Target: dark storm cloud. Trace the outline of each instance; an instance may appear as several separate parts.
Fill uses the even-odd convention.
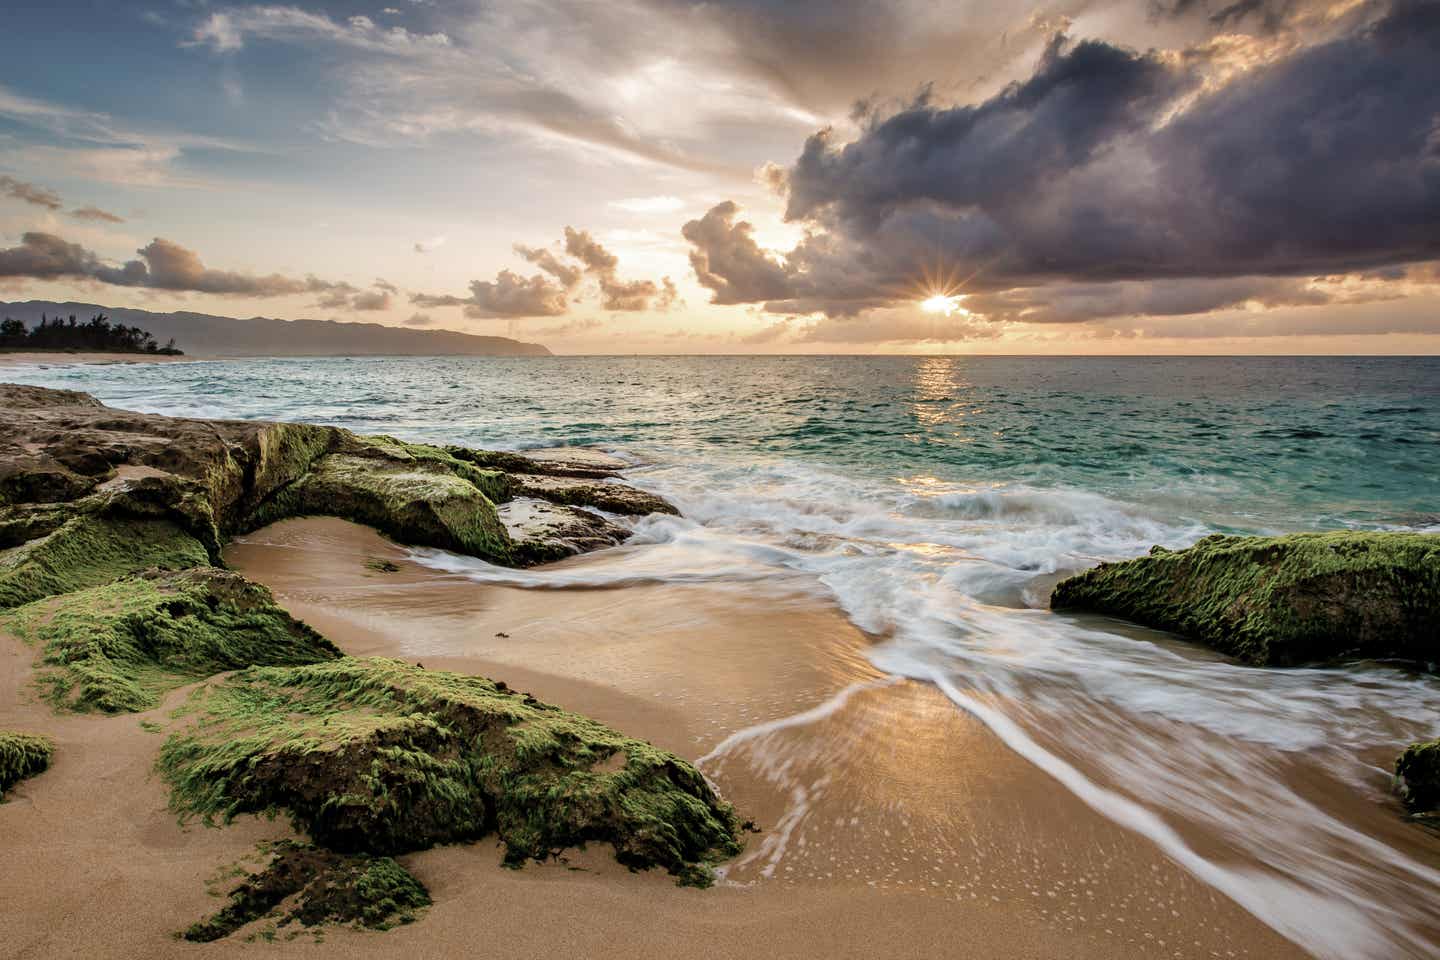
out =
[[[60,196],[53,190],[20,180],[8,175],[0,175],[0,193],[28,204],[44,207],[51,210],[59,210],[63,205]]]
[[[871,126],[852,143],[838,146],[828,131],[814,135],[787,174],[787,219],[809,226],[812,237],[779,259],[765,255],[726,203],[684,227],[698,277],[720,303],[808,301],[831,313],[853,312],[857,300],[900,296],[927,263],[942,259],[981,292],[1052,283],[1098,283],[1172,278],[1279,277],[1362,271],[1440,255],[1440,4],[1405,0],[1388,7],[1369,6],[1349,34],[1234,73],[1219,88],[1201,88],[1215,54],[1196,48],[1182,56],[1132,51],[1097,41],[1051,45],[1030,78],[977,105],[945,108],[921,102]]]
[[[469,297],[417,294],[410,299],[420,307],[463,307],[467,316],[478,318],[512,317],[554,317],[566,313],[571,302],[580,292],[586,276],[593,280],[603,309],[624,312],[668,309],[678,299],[678,291],[668,276],[659,284],[649,280],[622,280],[618,275],[619,259],[588,232],[565,226],[562,250],[516,244],[513,249],[520,257],[543,271],[527,278],[507,269],[499,272],[494,281],[471,281]]]
[[[277,274],[257,275],[207,268],[197,253],[171,241],[159,237],[137,251],[139,258],[114,267],[86,248],[49,233],[34,231],[23,234],[19,246],[0,250],[0,278],[57,279],[91,280],[112,285],[184,292],[267,297],[311,293],[328,297],[361,293],[354,286],[312,278],[298,279]]]

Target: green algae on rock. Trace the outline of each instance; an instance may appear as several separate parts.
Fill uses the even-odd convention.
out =
[[[484,678],[426,670],[390,659],[347,659],[295,668],[252,668],[200,687],[182,712],[191,720],[162,747],[158,768],[172,788],[172,807],[182,815],[224,820],[237,814],[283,811],[317,843],[340,851],[391,854],[496,834],[506,847],[505,862],[513,867],[591,842],[611,843],[618,861],[634,868],[664,867],[684,883],[703,885],[710,881],[709,863],[740,851],[738,819],[692,765],[648,743],[625,737],[595,721],[561,710]]]
[[[273,496],[246,523],[258,527],[275,519],[304,514],[337,516],[372,526],[400,542],[442,548],[504,563],[510,559],[511,546],[494,504],[471,480],[436,465],[434,461],[402,461],[385,458],[374,459],[350,454],[331,454],[319,462],[310,473]]]
[[[1052,593],[1051,608],[1104,612],[1198,640],[1250,664],[1284,666],[1347,658],[1403,659],[1432,666],[1440,659],[1440,534],[1340,532],[1263,537],[1209,536],[1186,550],[1171,551],[1156,546],[1147,557],[1103,565],[1061,582]]]
[[[361,436],[341,428],[306,424],[194,420],[112,410],[84,394],[0,384],[0,517],[0,550],[27,548],[82,515],[114,522],[164,521],[200,543],[215,564],[225,539],[295,515],[327,515],[372,525],[401,543],[452,550],[502,564],[542,562],[623,540],[629,531],[575,505],[589,505],[622,513],[675,512],[664,500],[612,481],[615,462],[592,455],[536,459],[519,455],[408,442],[385,436]],[[191,566],[194,560],[155,555],[66,575],[67,557],[59,556],[45,578],[31,578],[18,589],[6,588],[6,554],[0,554],[0,605],[17,605],[52,593],[94,585],[150,565]],[[542,529],[519,529],[521,541],[544,540],[545,550],[518,549],[496,507],[515,498],[522,471],[528,494],[555,505]],[[554,536],[559,528],[581,532],[575,539]]]
[[[35,683],[55,707],[71,711],[132,712],[154,708],[168,690],[215,674],[256,664],[287,665],[315,663],[341,656],[331,642],[277,606],[268,590],[234,573],[206,566],[179,571],[153,569],[101,585],[35,601],[9,612],[3,622],[23,640],[40,648]]]
[[[4,799],[4,794],[17,783],[44,771],[49,767],[54,751],[54,744],[48,737],[0,730],[0,800]]]
[[[254,921],[270,919],[280,928],[296,921],[307,928],[336,923],[381,931],[416,920],[418,911],[432,904],[427,889],[391,857],[356,854],[343,854],[288,840],[272,846],[269,863],[257,872],[248,874],[229,894],[229,902],[223,909],[185,930],[183,938],[193,942],[210,942],[229,936]]]
[[[1429,813],[1440,813],[1440,739],[1412,744],[1395,761],[1396,786],[1397,791],[1411,811],[1418,814]]]
[[[51,596],[100,585],[137,570],[152,567],[179,569],[208,563],[211,557],[203,544],[167,520],[136,518],[114,518],[78,513],[41,535],[0,552],[0,607],[13,607]]]

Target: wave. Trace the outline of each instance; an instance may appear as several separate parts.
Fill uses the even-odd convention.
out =
[[[614,572],[644,561],[656,582],[780,576],[821,586],[859,628],[882,640],[869,656],[888,675],[928,681],[989,727],[1001,740],[1107,818],[1144,836],[1198,878],[1240,903],[1269,926],[1324,958],[1425,956],[1429,903],[1440,902],[1440,874],[1332,814],[1278,772],[1290,762],[1323,762],[1353,791],[1379,799],[1389,784],[1365,756],[1440,730],[1440,685],[1396,669],[1257,669],[1232,664],[1160,634],[1042,610],[1057,574],[1102,560],[1144,553],[1154,542],[1181,547],[1212,531],[1207,525],[1085,491],[1021,486],[958,487],[930,482],[869,483],[810,466],[771,463],[696,471],[660,468],[632,478],[677,502],[692,521],[663,518],[640,523],[635,535],[654,561],[624,558]],[[1248,865],[1208,857],[1183,840],[1175,821],[1249,855]],[[765,747],[770,729],[753,728],[733,735],[706,758]],[[783,822],[795,829],[810,804],[799,783],[785,784],[793,803]],[[783,835],[762,850],[770,872],[786,853]],[[558,569],[530,576],[569,582],[575,574]],[[811,722],[807,712],[779,724]]]

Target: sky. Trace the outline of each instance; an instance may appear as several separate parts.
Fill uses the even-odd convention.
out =
[[[0,21],[0,299],[69,299],[154,310],[336,319],[513,336],[565,353],[1440,353],[1440,0],[1075,0],[1030,5],[996,0],[375,0],[251,4],[190,0],[6,0]]]

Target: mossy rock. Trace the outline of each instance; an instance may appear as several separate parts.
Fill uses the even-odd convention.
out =
[[[120,518],[77,513],[37,538],[0,552],[0,607],[14,607],[47,597],[96,586],[150,566],[177,570],[209,563],[210,553],[202,543],[169,520]],[[42,526],[59,519],[47,516]]]
[[[27,642],[40,648],[35,682],[54,707],[72,711],[131,712],[152,709],[170,689],[217,673],[258,664],[283,665],[308,664],[340,657],[340,651],[324,637],[277,606],[267,589],[227,571],[204,566],[176,572],[154,569],[102,585],[36,601],[16,609],[5,617],[5,625]]]
[[[298,921],[302,926],[345,925],[381,931],[416,920],[418,912],[432,903],[426,888],[392,858],[343,854],[296,842],[282,842],[271,847],[269,863],[262,869],[246,876],[229,894],[229,903],[215,914],[189,927],[182,936],[191,942],[210,942],[229,936],[254,921],[271,920],[279,928]]]
[[[512,497],[511,480],[506,471],[486,467],[456,456],[451,450],[462,448],[444,448],[426,444],[402,441],[386,435],[350,435],[341,445],[339,452],[370,459],[388,460],[393,463],[424,465],[431,469],[457,476],[473,485],[494,503],[504,502]]]
[[[305,514],[335,516],[372,526],[402,543],[436,547],[503,562],[510,560],[511,544],[498,517],[494,503],[471,481],[442,465],[422,460],[402,461],[349,454],[331,454],[321,459],[305,477],[279,491],[249,519],[246,526],[257,527],[285,517]]]
[[[254,668],[211,682],[198,690],[185,710],[191,722],[163,745],[158,768],[172,788],[172,806],[181,815],[225,820],[237,814],[283,810],[318,843],[339,851],[390,854],[496,834],[506,847],[505,862],[515,866],[591,842],[611,842],[619,861],[634,868],[663,867],[687,883],[709,883],[708,863],[740,851],[736,816],[692,765],[667,752],[483,678],[429,671],[394,660],[349,658],[297,668]]]
[[[1395,764],[1396,784],[1397,791],[1408,807],[1415,813],[1440,813],[1440,739],[1412,744],[1398,757]]]
[[[1284,666],[1348,658],[1402,659],[1433,667],[1440,658],[1440,534],[1343,532],[1265,537],[1210,536],[1186,550],[1172,551],[1157,547],[1146,557],[1106,564],[1059,583],[1050,599],[1053,609],[1080,609],[1106,613],[1195,639],[1251,664]]]
[[[54,743],[47,737],[22,733],[0,731],[0,800],[4,799],[4,794],[17,783],[48,769],[54,752]]]

